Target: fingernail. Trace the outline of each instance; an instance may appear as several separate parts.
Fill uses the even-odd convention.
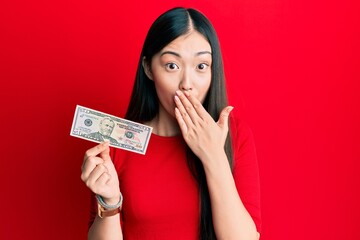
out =
[[[227,111],[228,111],[229,114],[234,108],[233,106],[232,106],[230,106]]]
[[[104,139],[103,143],[104,145],[108,145],[110,142],[110,140],[108,139]]]
[[[177,107],[175,107],[175,114],[179,114],[179,111]]]
[[[174,99],[176,100],[174,101],[180,101],[179,97],[175,95]]]
[[[178,96],[181,96],[182,92],[179,90],[177,90],[176,93]]]

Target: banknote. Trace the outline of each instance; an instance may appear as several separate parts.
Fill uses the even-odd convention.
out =
[[[110,146],[134,152],[141,154],[145,154],[151,136],[152,128],[148,126],[128,120],[111,115],[98,111],[77,105],[71,129],[70,135],[91,141],[100,143],[106,140],[110,141]]]

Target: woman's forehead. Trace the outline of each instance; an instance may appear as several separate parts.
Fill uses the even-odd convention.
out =
[[[177,38],[164,47],[160,52],[160,54],[162,54],[168,52],[176,52],[174,53],[186,52],[195,54],[204,53],[210,53],[211,55],[211,48],[210,44],[207,40],[203,35],[196,31],[192,31],[184,35],[182,35]]]

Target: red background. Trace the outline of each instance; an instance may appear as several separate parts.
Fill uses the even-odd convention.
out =
[[[78,104],[123,117],[129,99],[141,46],[151,23],[159,14],[171,7],[179,5],[198,8],[210,18],[218,32],[223,52],[231,105],[235,106],[234,114],[240,114],[248,121],[254,133],[258,154],[261,178],[263,226],[262,240],[343,239],[360,239],[359,177],[360,143],[360,69],[360,25],[358,1],[346,0],[322,1],[305,0],[299,1],[289,0],[153,1],[52,1],[13,1],[1,2],[0,11],[0,55],[2,151],[0,172],[1,200],[0,239],[85,239],[87,228],[89,192],[80,179],[80,168],[84,151],[94,144],[69,136],[75,105]]]

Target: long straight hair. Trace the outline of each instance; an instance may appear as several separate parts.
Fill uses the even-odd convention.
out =
[[[193,29],[204,36],[210,44],[212,53],[211,80],[210,87],[203,103],[204,107],[216,122],[218,120],[221,110],[228,105],[227,99],[222,57],[219,43],[217,35],[210,21],[201,13],[194,9],[178,8],[180,7],[169,10],[158,17],[151,26],[146,37],[138,64],[135,81],[129,105],[125,117],[127,119],[139,122],[151,121],[159,113],[159,100],[155,88],[154,82],[147,77],[142,63],[144,56],[148,63],[151,67],[151,60],[154,55],[161,51],[164,47],[177,38],[188,33]],[[200,206],[201,210],[200,219],[200,227],[199,238],[203,240],[211,240],[216,239],[212,218],[211,203],[205,174],[203,166],[199,158],[187,146],[187,159],[189,167],[198,182],[200,198]],[[231,169],[233,160],[230,134],[228,134],[224,147]]]

